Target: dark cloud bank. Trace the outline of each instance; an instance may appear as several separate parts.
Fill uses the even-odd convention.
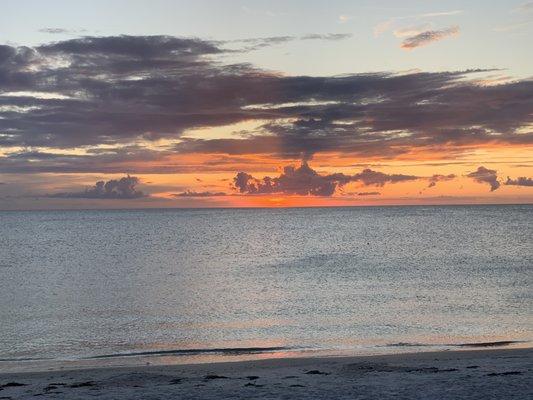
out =
[[[524,130],[533,120],[533,80],[524,80],[484,87],[469,78],[476,71],[398,74],[383,72],[326,77],[288,76],[257,69],[248,64],[221,65],[219,56],[247,49],[228,50],[228,43],[163,36],[117,36],[113,37],[89,37],[51,43],[36,47],[0,45],[0,146],[6,149],[22,147],[32,149],[34,160],[29,160],[27,152],[14,152],[0,159],[0,172],[84,172],[88,170],[103,172],[117,172],[117,163],[126,157],[133,161],[160,157],[162,153],[144,147],[123,155],[119,147],[104,152],[94,151],[82,156],[67,156],[52,152],[35,151],[40,147],[58,149],[84,146],[89,149],[98,145],[130,145],[137,139],[180,138],[188,128],[212,127],[252,120],[267,121],[257,131],[249,132],[240,139],[185,139],[167,151],[173,153],[223,153],[232,155],[258,153],[290,157],[332,151],[358,156],[392,158],[415,149],[453,151],[489,144],[533,144],[533,132]],[[312,189],[327,193],[342,181],[337,180]],[[30,96],[27,91],[48,93],[48,96]],[[306,39],[320,39],[315,34]]]

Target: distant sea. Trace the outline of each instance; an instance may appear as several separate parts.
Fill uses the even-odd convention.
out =
[[[533,205],[503,206],[442,206],[272,209],[214,209],[0,212],[0,369],[31,362],[132,362],[171,363],[307,355],[367,354],[467,347],[477,343],[495,342],[528,343],[533,339]]]

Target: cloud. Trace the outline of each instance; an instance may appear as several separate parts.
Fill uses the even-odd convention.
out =
[[[279,193],[293,195],[332,196],[338,187],[341,187],[351,182],[359,182],[366,186],[377,186],[381,187],[388,183],[395,183],[419,179],[419,177],[409,175],[395,174],[390,175],[369,169],[366,169],[359,173],[352,175],[346,175],[342,173],[336,173],[323,175],[312,169],[304,160],[299,167],[289,166],[284,167],[283,172],[277,177],[272,178],[268,176],[258,179],[247,173],[243,172],[239,172],[234,178],[233,182],[235,189],[244,194],[266,194]]]
[[[528,13],[533,12],[533,1],[529,1],[520,5],[514,9],[513,8],[512,12],[517,13]]]
[[[515,179],[510,179],[512,178],[508,177],[504,184],[506,185],[523,186],[533,186],[533,178],[523,177],[519,177]]]
[[[440,30],[431,30],[422,32],[415,35],[407,38],[402,42],[401,47],[408,50],[413,49],[417,47],[424,46],[436,41],[439,41],[447,37],[452,36],[459,34],[459,26],[455,26],[447,28]]]
[[[212,197],[223,196],[227,196],[227,194],[223,192],[208,192],[210,191],[199,192],[188,190],[185,191],[180,193],[174,194],[172,195],[175,197]]]
[[[370,196],[381,195],[381,193],[379,192],[359,192],[358,191],[357,196]]]
[[[398,25],[403,22],[411,22],[436,18],[452,16],[462,14],[464,10],[449,10],[451,11],[434,12],[424,13],[405,16],[393,17],[379,23],[375,26],[374,31],[374,36],[379,36],[384,33],[394,28],[398,29]]]
[[[428,18],[445,16],[449,16],[461,14],[463,13],[463,10],[453,10],[449,11],[439,12],[435,12],[420,14],[413,17],[417,18]]]
[[[349,33],[328,33],[326,34],[309,34],[298,37],[299,36],[278,36],[259,38],[252,38],[235,40],[230,43],[243,43],[245,44],[244,48],[234,50],[234,51],[247,52],[258,50],[268,47],[295,41],[298,40],[317,40],[334,41],[343,40],[352,37],[353,35]],[[224,44],[224,42],[220,42],[218,43]]]
[[[224,64],[225,56],[236,52],[225,47],[229,43],[165,36],[112,36],[108,37],[87,37],[50,43],[34,47],[0,45],[0,145],[6,154],[0,157],[0,172],[83,172],[120,173],[125,170],[133,172],[175,172],[199,167],[167,161],[173,156],[202,153],[231,155],[266,154],[286,158],[296,158],[321,152],[334,152],[359,157],[378,157],[390,159],[417,151],[458,153],[487,145],[532,145],[533,80],[516,80],[490,86],[482,85],[470,77],[483,72],[478,70],[434,73],[419,72],[403,74],[382,72],[336,76],[291,76],[259,69],[249,64]],[[218,127],[254,121],[259,125],[228,138],[214,139],[189,135],[192,129]],[[67,150],[83,147],[84,151],[65,154]],[[167,139],[171,144],[159,147],[159,139]],[[19,148],[31,148],[32,152],[21,152]]]
[[[348,22],[353,19],[353,16],[344,14],[340,15],[339,15],[338,19],[339,23],[344,23]]]
[[[327,34],[309,34],[301,37],[301,40],[328,40],[332,41],[343,40],[352,37],[353,35],[349,33],[339,33],[335,34],[333,33],[329,33]]]
[[[42,33],[57,34],[68,33],[69,31],[69,30],[61,28],[42,28],[38,31]]]
[[[411,37],[415,36],[429,30],[431,28],[431,24],[427,23],[424,24],[408,26],[396,29],[393,32],[394,36],[398,38]]]
[[[50,194],[46,197],[59,198],[76,198],[99,199],[134,199],[147,196],[143,192],[136,189],[136,185],[140,182],[137,177],[129,175],[118,180],[98,181],[94,186],[79,192],[67,192]]]
[[[74,29],[76,30],[70,29],[47,27],[48,28],[42,28],[38,30],[40,33],[55,34],[77,34],[82,33],[88,31],[85,29]]]
[[[456,178],[455,174],[444,175],[436,174],[428,178],[429,182],[428,187],[430,188],[436,186],[436,182],[448,181],[452,180]]]
[[[466,175],[468,177],[479,183],[486,183],[490,185],[490,190],[491,192],[496,190],[500,187],[500,183],[497,176],[497,171],[488,169],[480,165],[477,170]]]

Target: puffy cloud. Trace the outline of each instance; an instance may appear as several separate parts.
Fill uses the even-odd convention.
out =
[[[293,195],[332,196],[338,187],[341,187],[351,182],[360,182],[366,186],[383,186],[387,183],[394,183],[419,179],[419,177],[409,175],[395,174],[391,175],[369,169],[366,169],[359,173],[352,175],[348,175],[341,173],[336,173],[323,175],[312,169],[304,160],[299,167],[289,166],[284,167],[283,172],[277,177],[271,177],[267,176],[261,179],[256,178],[249,174],[244,172],[237,173],[233,181],[234,186],[240,193],[249,194],[262,194],[279,193]]]
[[[519,177],[515,179],[511,179],[509,176],[505,182],[505,185],[525,186],[533,186],[533,178],[523,177]]]
[[[438,174],[436,174],[428,178],[429,183],[428,186],[430,188],[436,186],[436,183],[439,182],[444,181],[448,181],[452,180],[456,178],[455,174],[444,175]]]
[[[136,189],[136,185],[140,182],[137,177],[129,175],[118,180],[98,181],[94,186],[79,192],[69,192],[49,194],[47,197],[62,198],[77,198],[100,199],[134,199],[147,196],[143,192]]]
[[[457,35],[459,32],[459,26],[454,26],[445,29],[439,30],[430,30],[419,33],[413,36],[407,38],[402,42],[401,47],[408,50],[414,49],[414,48],[427,45],[433,42],[438,41],[450,36]]]
[[[491,192],[496,190],[500,187],[500,183],[497,176],[497,171],[495,170],[488,169],[480,165],[477,170],[466,175],[468,177],[474,180],[479,183],[486,183],[490,185]]]
[[[223,192],[211,192],[209,191],[199,192],[188,190],[185,191],[180,193],[173,194],[175,195],[172,196],[177,197],[209,197],[226,196],[227,194]]]

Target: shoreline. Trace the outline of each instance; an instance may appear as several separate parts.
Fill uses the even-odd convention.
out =
[[[368,398],[395,398],[400,393],[405,398],[518,398],[527,398],[533,396],[533,347],[512,349],[506,348],[477,349],[362,356],[277,358],[247,361],[236,361],[195,364],[134,366],[31,372],[0,373],[0,398],[8,399],[29,398],[40,396],[47,398],[77,398],[82,399],[94,397],[115,399],[168,398],[176,395],[182,398],[247,398],[258,396],[269,398],[278,398],[288,396],[298,398],[335,398],[358,395]]]
[[[142,367],[150,365],[162,367],[180,365],[211,364],[230,362],[248,362],[272,359],[294,359],[309,358],[313,359],[367,357],[375,357],[393,355],[463,351],[533,348],[533,340],[507,340],[443,344],[435,344],[403,342],[393,343],[381,346],[355,349],[331,349],[309,348],[298,346],[246,347],[192,348],[163,349],[112,353],[70,358],[0,358],[0,375],[12,371],[18,373],[112,368]]]

